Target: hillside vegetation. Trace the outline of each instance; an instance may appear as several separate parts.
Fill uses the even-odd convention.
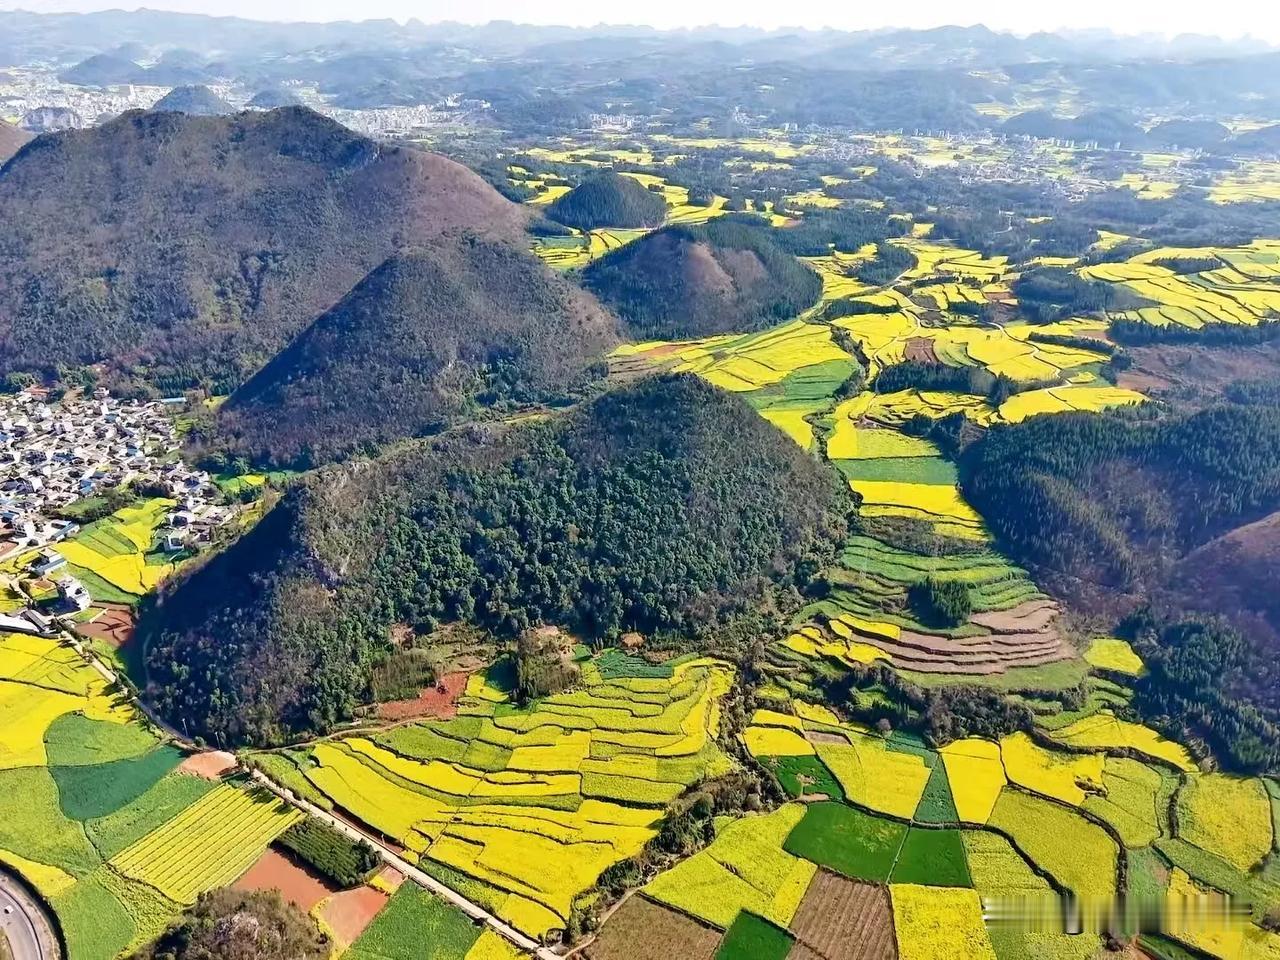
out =
[[[142,622],[155,698],[162,711],[223,742],[274,741],[333,726],[366,697],[371,668],[390,653],[389,628],[399,622],[425,632],[442,622],[469,621],[509,637],[539,622],[563,625],[586,639],[610,639],[627,630],[702,636],[701,646],[721,641],[715,626],[785,586],[806,580],[843,532],[850,499],[834,477],[740,401],[690,376],[656,378],[602,397],[560,419],[491,436],[474,429],[403,450],[382,461],[328,469],[286,497],[253,531],[164,594]]]
[[[221,410],[208,445],[214,449],[273,465],[307,467],[400,438],[437,433],[464,412],[506,403],[557,402],[568,398],[603,370],[603,354],[618,341],[616,320],[587,294],[551,272],[530,255],[499,242],[472,239],[394,258],[381,266],[239,389]]]
[[[1280,409],[1272,407],[1223,407],[1152,423],[1083,415],[1035,418],[1018,425],[994,429],[968,452],[963,473],[964,491],[1017,556],[1049,574],[1127,590],[1141,589],[1163,573],[1166,561],[1280,507]]]
[[[730,217],[700,226],[673,226],[654,232],[594,262],[583,272],[583,284],[621,316],[637,339],[698,337],[716,334],[758,330],[795,316],[818,300],[823,286],[819,276],[777,245],[764,226]]]
[[[527,216],[458,164],[420,151],[376,144],[306,109],[291,108],[229,117],[195,117],[170,113],[130,113],[97,128],[44,137],[0,171],[0,315],[0,374],[18,370],[53,371],[106,361],[119,380],[145,381],[168,393],[199,385],[227,391],[256,371],[294,336],[388,257],[408,246],[432,246],[444,235],[468,229],[500,237],[518,237]]]
[[[0,119],[0,165],[2,165],[14,155],[31,137],[24,131],[5,122]]]
[[[567,226],[588,230],[604,227],[631,228],[654,227],[662,223],[667,211],[667,205],[661,194],[650,191],[632,178],[610,173],[592,177],[548,206],[546,213],[551,219]]]
[[[1220,407],[1150,423],[1081,414],[1034,418],[1017,426],[997,428],[968,450],[962,464],[963,489],[1014,558],[1037,573],[1037,580],[1089,612],[1111,615],[1150,601],[1159,620],[1144,619],[1137,628],[1152,674],[1142,689],[1145,714],[1163,719],[1171,734],[1204,736],[1237,767],[1264,767],[1280,749],[1280,703],[1273,678],[1276,652],[1280,650],[1280,609],[1274,597],[1274,562],[1280,552],[1280,407]]]

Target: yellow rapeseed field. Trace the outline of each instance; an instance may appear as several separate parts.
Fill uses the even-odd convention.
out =
[[[224,785],[217,787],[168,822],[114,857],[110,865],[125,875],[149,884],[178,903],[193,903],[200,893],[225,885],[240,876],[282,832],[302,816],[270,795]]]
[[[1052,738],[1074,747],[1109,748],[1124,748],[1141,753],[1148,757],[1163,760],[1184,771],[1193,772],[1198,768],[1183,745],[1164,738],[1148,727],[1119,719],[1109,712],[1103,711],[1093,716],[1083,718],[1064,728],[1052,733]]]
[[[908,819],[915,813],[931,772],[919,755],[891,751],[884,739],[872,733],[864,733],[849,729],[846,733],[848,744],[823,742],[816,745],[818,755],[832,772],[851,801],[873,810]]]
[[[981,904],[977,893],[970,889],[922,886],[911,884],[895,884],[890,887],[891,899],[900,960],[995,960],[996,956],[986,931]]]
[[[1134,651],[1128,642],[1118,638],[1108,637],[1100,637],[1094,639],[1084,654],[1084,660],[1094,667],[1134,676],[1140,675],[1144,668],[1142,660]]]
[[[986,823],[1006,782],[1000,745],[992,741],[976,738],[969,738],[950,743],[939,750],[948,778],[959,818],[962,822],[982,824]]]
[[[1005,737],[1001,742],[1001,752],[1006,774],[1011,781],[1031,791],[1076,806],[1083,802],[1087,794],[1086,787],[1092,792],[1101,792],[1103,788],[1103,770],[1105,758],[1103,754],[1071,754],[1049,751],[1038,745],[1026,733],[1018,732]]]
[[[1272,849],[1273,841],[1270,801],[1261,780],[1216,774],[1190,776],[1178,795],[1178,835],[1207,852],[1218,855],[1241,871],[1249,871]]]

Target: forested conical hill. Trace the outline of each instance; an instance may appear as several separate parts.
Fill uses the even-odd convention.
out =
[[[519,238],[528,215],[465,168],[441,157],[407,148],[377,144],[303,107],[225,117],[196,117],[171,113],[130,113],[102,126],[42,138],[5,166],[0,178],[0,373],[21,369],[43,371],[103,362],[171,393],[201,383],[227,390],[249,376],[384,260],[405,248],[431,246],[444,235],[465,231]]]
[[[564,225],[586,230],[608,227],[621,228],[657,227],[666,217],[667,205],[661,194],[647,189],[633,178],[611,173],[607,173],[590,178],[546,207],[546,213],[549,218]]]
[[[583,284],[622,317],[637,338],[687,338],[760,329],[796,316],[819,299],[822,284],[818,275],[771,240],[768,228],[756,220],[732,217],[712,221],[702,226],[671,226],[626,245],[591,264],[583,273]]]
[[[787,605],[843,535],[851,498],[836,477],[738,399],[690,375],[668,375],[609,394],[544,423],[510,428],[470,428],[398,449],[383,459],[328,467],[288,494],[255,529],[222,553],[167,587],[140,623],[155,701],[163,712],[220,743],[273,742],[329,727],[347,717],[367,693],[371,667],[389,654],[389,630],[397,623],[425,631],[442,622],[469,621],[508,637],[540,621],[562,625],[587,638],[612,638],[629,629],[689,637],[695,647],[732,646],[738,633],[720,625],[768,599]]]
[[[499,241],[469,238],[392,258],[372,273],[232,395],[219,412],[209,447],[271,465],[308,467],[401,438],[436,433],[476,406],[564,401],[607,370],[603,355],[619,342],[618,322],[594,298],[543,266],[533,255]]]
[[[222,116],[234,113],[235,109],[206,86],[202,85],[177,86],[152,106],[152,110],[158,112],[177,112],[197,116]]]
[[[31,138],[29,134],[18,128],[0,120],[0,167],[8,160]]]

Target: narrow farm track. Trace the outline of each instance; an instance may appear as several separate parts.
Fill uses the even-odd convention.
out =
[[[521,933],[480,906],[468,900],[402,858],[378,839],[327,813],[277,784],[260,771],[254,770],[253,778],[273,794],[296,809],[332,827],[355,841],[368,843],[384,862],[394,867],[404,875],[457,908],[473,920],[484,924],[517,948],[544,960],[564,960],[561,956]],[[68,644],[108,682],[122,687],[116,674],[73,635],[64,634]],[[198,750],[194,742],[166,723],[144,702],[130,694],[131,701],[152,723],[191,750]],[[55,960],[61,955],[56,950],[56,941],[52,941],[56,952],[31,954],[31,960]],[[14,960],[25,960],[26,954],[18,954]]]
[[[259,783],[289,804],[341,832],[353,840],[366,842],[373,847],[383,861],[428,890],[459,909],[474,921],[483,923],[516,947],[543,960],[563,960],[562,956],[539,944],[476,904],[471,902],[405,860],[377,839],[324,811],[281,787],[260,771],[255,770],[252,775]]]

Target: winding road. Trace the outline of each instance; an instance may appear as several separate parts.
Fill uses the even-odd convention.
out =
[[[13,960],[59,960],[61,953],[52,926],[43,908],[32,896],[21,883],[10,874],[0,868],[0,931],[7,940]]]

